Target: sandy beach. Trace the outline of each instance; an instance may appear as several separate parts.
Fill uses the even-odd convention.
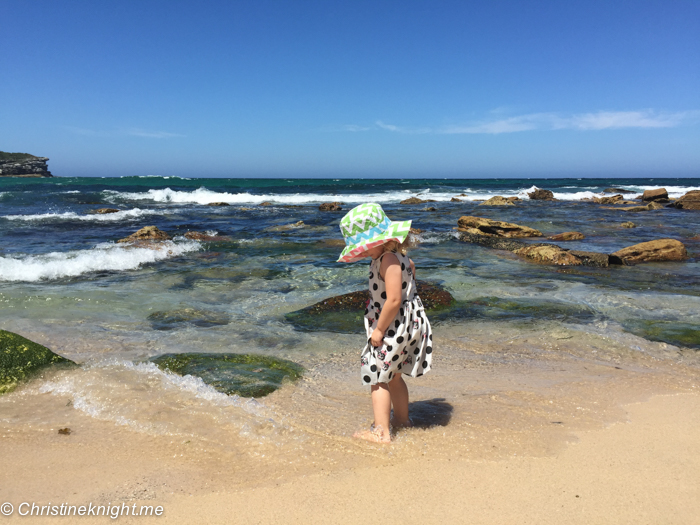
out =
[[[30,385],[12,394],[16,402],[3,405],[4,420],[14,423],[3,427],[3,468],[0,477],[0,501],[12,503],[16,511],[7,523],[65,521],[85,523],[105,522],[110,517],[32,517],[16,515],[20,503],[89,505],[163,506],[162,517],[120,516],[120,522],[213,523],[362,523],[372,516],[409,523],[601,523],[700,524],[700,401],[696,369],[650,357],[610,361],[571,355],[574,349],[592,351],[575,343],[548,357],[520,349],[515,357],[491,364],[476,341],[460,354],[457,340],[441,341],[450,351],[437,360],[440,372],[412,384],[412,411],[419,421],[418,428],[401,433],[392,446],[367,444],[348,437],[352,425],[370,409],[363,391],[343,400],[351,409],[333,418],[333,391],[339,384],[322,378],[344,373],[354,355],[337,355],[310,372],[303,383],[285,387],[266,398],[266,404],[276,411],[290,413],[312,396],[323,398],[328,407],[314,423],[311,413],[300,410],[292,426],[306,435],[301,445],[273,443],[253,451],[225,449],[206,439],[182,440],[140,432],[82,415],[59,396],[33,396]],[[434,397],[447,389],[454,389],[452,399]],[[58,435],[57,428],[70,426],[72,435]],[[425,406],[430,405],[430,420],[420,419]],[[11,418],[12,404],[25,409]],[[464,392],[455,392],[453,382],[462,382]],[[550,344],[541,333],[540,348]],[[51,427],[39,422],[54,418]]]

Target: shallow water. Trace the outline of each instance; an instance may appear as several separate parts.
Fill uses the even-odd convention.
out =
[[[66,425],[88,432],[100,425],[196,444],[203,450],[249,458],[272,457],[289,464],[333,462],[388,453],[353,441],[349,436],[370,419],[368,396],[360,384],[357,354],[364,340],[361,324],[353,333],[296,330],[284,315],[329,297],[366,287],[367,263],[339,264],[338,223],[343,214],[318,211],[318,202],[339,200],[351,206],[371,199],[381,203],[392,220],[412,219],[421,243],[412,253],[418,278],[443,284],[458,301],[454,308],[435,315],[436,359],[434,372],[410,383],[418,429],[402,432],[392,453],[397,458],[423,449],[437,454],[442,447],[493,455],[492,443],[505,453],[545,453],[568,436],[566,425],[602,424],[614,418],[617,406],[604,394],[614,390],[619,397],[654,383],[660,392],[691,388],[697,378],[700,325],[699,212],[666,209],[634,215],[579,200],[610,186],[639,190],[666,185],[673,197],[700,186],[700,180],[537,180],[537,185],[554,191],[560,202],[524,201],[513,207],[479,207],[475,200],[497,195],[525,195],[534,181],[331,181],[259,181],[163,179],[56,179],[33,181],[0,180],[0,328],[17,332],[83,365],[79,370],[50,372],[0,399],[0,419],[5,433],[20,433]],[[527,263],[510,254],[459,242],[454,230],[461,215],[473,215],[529,225],[548,235],[576,229],[587,237],[566,247],[608,253],[636,243],[666,236],[684,241],[692,257],[685,262],[604,268],[561,268]],[[159,354],[180,352],[260,353],[292,360],[307,368],[304,378],[262,399],[250,400],[221,394],[196,378],[165,373],[147,361]],[[115,241],[149,224],[175,235],[161,249],[116,245]],[[189,230],[206,231],[225,238],[210,242],[190,241],[181,236]],[[439,202],[414,206],[400,206],[397,201],[416,194]],[[87,215],[87,210],[115,206],[123,211],[109,215]],[[452,204],[448,199],[464,192],[469,200]],[[203,205],[217,200],[232,203],[224,208]],[[629,219],[638,225],[631,230],[618,226]],[[306,226],[279,230],[300,220]],[[520,434],[543,439],[518,440]],[[437,212],[421,211],[435,205]]]

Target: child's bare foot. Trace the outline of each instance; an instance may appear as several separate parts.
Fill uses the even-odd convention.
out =
[[[391,443],[391,437],[389,432],[384,432],[381,426],[373,426],[368,430],[359,431],[353,434],[353,437],[377,443]]]

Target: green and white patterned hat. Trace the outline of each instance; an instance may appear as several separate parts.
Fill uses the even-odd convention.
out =
[[[354,208],[344,216],[340,223],[340,230],[346,242],[346,246],[337,262],[352,262],[360,258],[363,253],[377,246],[393,240],[400,243],[404,241],[410,232],[411,221],[391,222],[379,204],[373,203],[365,203]]]

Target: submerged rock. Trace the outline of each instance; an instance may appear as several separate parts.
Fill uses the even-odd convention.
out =
[[[622,222],[620,226],[624,228],[635,228],[636,226],[636,224],[630,221],[626,221],[628,222]]]
[[[262,355],[226,353],[222,354],[208,353],[187,353],[185,354],[165,354],[151,359],[159,368],[181,375],[190,375],[201,378],[204,382],[219,391],[228,395],[238,395],[244,397],[263,397],[280,388],[285,381],[295,381],[302,376],[304,368],[294,362]]]
[[[581,240],[585,238],[584,234],[577,232],[566,232],[558,234],[548,237],[549,240],[560,241],[566,241]]]
[[[354,333],[363,330],[363,314],[370,296],[368,290],[362,290],[328,298],[308,307],[285,315],[285,319],[297,329],[303,331],[325,331],[345,333]],[[422,281],[417,281],[417,291],[425,308],[428,313],[449,307],[454,303],[454,299],[446,289],[439,285]]]
[[[628,263],[633,263],[663,261],[681,261],[687,259],[688,256],[686,247],[679,241],[672,239],[660,239],[641,243],[616,251],[612,255],[622,259]]]
[[[674,202],[671,206],[680,209],[696,210],[700,210],[700,190],[693,190],[688,192]]]
[[[227,325],[230,321],[230,317],[225,313],[189,308],[183,308],[178,310],[166,311],[159,311],[151,313],[147,318],[155,330],[171,330],[176,329],[188,324],[203,328],[217,326]]]
[[[42,369],[50,365],[59,364],[74,365],[75,363],[53,352],[49,349],[12,332],[0,330],[0,394],[8,392],[15,388],[19,382],[30,377]]]
[[[210,202],[212,203],[208,203],[207,206],[230,206],[230,204],[226,202]]]
[[[171,237],[166,233],[162,231],[155,226],[148,226],[143,228],[125,238],[117,241],[119,243],[126,243],[138,241],[158,241],[169,240]]]
[[[495,196],[479,204],[479,206],[497,206],[510,205],[514,206],[514,202],[501,196]]]
[[[322,211],[342,211],[342,203],[340,202],[333,202],[329,203],[324,203],[319,206],[319,210]]]
[[[91,214],[107,214],[116,213],[122,210],[111,208],[99,208],[101,209],[91,210],[86,213]]]
[[[427,207],[422,210],[423,211],[429,212],[433,212],[437,211],[437,208],[433,207]]]
[[[527,194],[530,200],[555,200],[553,193],[549,190],[539,189],[539,188],[534,191]]]
[[[184,234],[184,237],[191,240],[204,241],[228,241],[232,239],[228,236],[212,235],[208,234],[204,232],[193,231],[189,231]]]
[[[700,326],[678,321],[648,320],[631,320],[622,323],[624,329],[629,332],[649,340],[667,343],[676,346],[696,349],[700,349]]]
[[[542,236],[542,232],[528,227],[502,221],[496,221],[484,218],[469,216],[462,216],[458,221],[458,231],[486,236],[505,237],[509,238],[526,237],[538,237]]]
[[[297,222],[290,224],[270,227],[265,229],[265,231],[285,231],[297,229],[302,228],[308,226],[301,220]]]
[[[667,190],[664,188],[659,188],[657,189],[649,190],[645,190],[642,196],[642,201],[647,202],[655,201],[660,202],[669,202]]]

